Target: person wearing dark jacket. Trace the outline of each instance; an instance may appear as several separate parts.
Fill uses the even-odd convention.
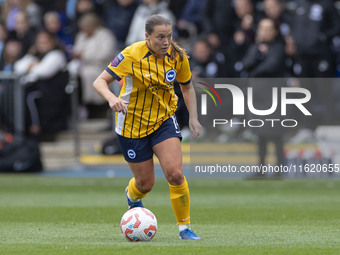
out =
[[[22,48],[21,57],[25,55],[32,46],[34,43],[36,35],[36,32],[34,28],[30,25],[27,14],[25,12],[21,11],[19,12],[18,12],[15,18],[15,29],[8,34],[9,39],[19,40],[22,44]]]
[[[332,50],[332,42],[334,37],[340,34],[340,19],[337,10],[334,6],[334,1],[330,0],[296,0],[297,7],[292,22],[292,37],[297,48],[294,69],[294,74],[299,77],[304,78],[328,78],[336,76],[335,54]],[[291,143],[314,142],[314,137],[313,130],[319,125],[327,125],[332,121],[333,117],[332,97],[333,93],[331,86],[326,86],[314,79],[306,83],[301,85],[309,90],[313,94],[318,96],[313,97],[309,103],[309,107],[317,112],[313,113],[313,118],[307,118],[303,115],[301,123],[302,127],[299,131],[290,141]]]
[[[291,28],[291,15],[284,6],[284,4],[282,0],[265,0],[263,1],[264,9],[264,13],[265,17],[267,17],[273,20],[278,28],[282,36],[285,37],[290,34]]]
[[[134,14],[140,2],[136,0],[107,0],[106,3],[106,7],[104,15],[104,20],[106,25],[111,31],[115,36],[117,40],[117,50],[119,51],[125,48],[125,44],[129,29]]]
[[[212,40],[211,38],[217,38],[213,41],[217,41],[214,46],[215,48],[223,47],[227,48],[234,32],[233,23],[232,21],[234,17],[232,2],[232,0],[213,0],[205,2],[203,21],[202,23],[205,34],[209,35],[210,39],[209,43],[213,44]]]
[[[235,16],[233,2],[232,0],[213,0],[209,1],[205,1],[204,14],[202,19],[203,33],[207,38],[208,43],[211,45],[214,50],[220,52],[220,56],[224,58],[229,60],[225,62],[225,67],[220,71],[224,71],[220,73],[221,77],[234,77],[233,70],[234,56],[235,48],[232,42],[233,34],[235,33],[234,22]]]
[[[15,62],[14,67],[14,72],[18,75],[22,76],[22,80],[25,84],[24,91],[25,95],[27,120],[27,134],[40,138],[47,138],[46,135],[52,137],[59,131],[67,128],[68,110],[68,97],[65,91],[65,88],[68,82],[68,73],[66,70],[67,61],[65,52],[58,44],[55,37],[51,34],[45,31],[40,31],[37,35],[34,45],[25,56]]]
[[[192,72],[193,78],[214,78],[223,77],[223,70],[225,62],[224,55],[219,52],[214,52],[213,48],[205,37],[203,37],[195,42],[193,48],[191,63]]]
[[[242,61],[243,70],[249,78],[266,78],[283,77],[285,72],[284,64],[285,58],[285,50],[283,40],[280,39],[279,32],[273,20],[265,17],[264,19],[260,20],[256,37],[256,43],[250,47],[246,55]],[[284,131],[282,127],[273,127],[267,123],[262,128],[252,128],[252,132],[258,136],[258,147],[259,165],[265,165],[265,159],[267,152],[267,145],[270,140],[275,144],[276,154],[276,165],[283,165],[284,161],[283,146],[283,140],[282,136]],[[254,88],[253,101],[257,109],[269,109],[272,103],[272,86],[278,84],[271,84],[271,79],[250,79],[250,86]],[[276,110],[274,113],[269,116],[253,116],[249,114],[248,118],[264,119],[269,118],[278,119],[277,112]],[[255,177],[263,177],[261,173],[255,175]],[[276,173],[276,177],[280,176],[280,173]]]
[[[340,31],[340,20],[333,2],[332,0],[297,0],[297,8],[292,23],[292,35],[297,46],[298,61],[301,66],[301,70],[300,77],[317,77],[321,78],[326,77],[335,77],[335,67],[331,46],[332,40],[335,35],[339,35]]]
[[[245,56],[239,65],[247,77],[284,77],[284,70],[285,52],[283,40],[278,36],[278,31],[273,20],[266,18],[259,21],[259,26],[256,37],[256,43],[250,46]]]

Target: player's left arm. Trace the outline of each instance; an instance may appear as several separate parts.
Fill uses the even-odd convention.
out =
[[[179,83],[180,83],[183,96],[186,106],[189,112],[189,127],[192,135],[195,139],[201,132],[202,128],[198,120],[197,109],[196,95],[194,87],[191,78],[191,72],[189,63],[188,58],[187,56],[184,56],[183,60],[180,66],[177,71],[177,75],[176,78]]]
[[[191,83],[184,85],[181,84],[181,89],[186,106],[189,112],[189,127],[193,138],[195,138],[200,135],[202,129],[201,125],[198,120],[197,107],[196,95],[194,87],[192,81],[189,82]]]

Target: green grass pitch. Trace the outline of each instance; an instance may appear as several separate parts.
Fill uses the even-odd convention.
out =
[[[340,180],[242,180],[212,179],[188,179],[191,194],[192,212],[192,227],[203,239],[199,241],[180,240],[169,197],[168,186],[164,179],[157,179],[154,189],[143,201],[145,206],[156,214],[158,221],[158,231],[154,239],[150,242],[131,243],[125,240],[120,231],[119,225],[121,217],[127,208],[124,191],[129,179],[71,178],[59,178],[36,175],[0,175],[0,254],[115,254],[262,254],[340,254]]]

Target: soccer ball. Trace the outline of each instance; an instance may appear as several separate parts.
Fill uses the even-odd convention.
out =
[[[150,241],[155,235],[157,231],[157,220],[154,214],[149,210],[145,208],[141,207],[137,207],[129,210],[123,215],[121,221],[120,225],[121,231],[125,238],[130,241]]]

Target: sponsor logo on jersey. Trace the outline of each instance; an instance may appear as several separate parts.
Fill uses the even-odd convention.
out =
[[[116,67],[120,64],[123,59],[124,61],[124,57],[121,52],[119,55],[117,55],[111,63],[112,68],[113,67]]]

